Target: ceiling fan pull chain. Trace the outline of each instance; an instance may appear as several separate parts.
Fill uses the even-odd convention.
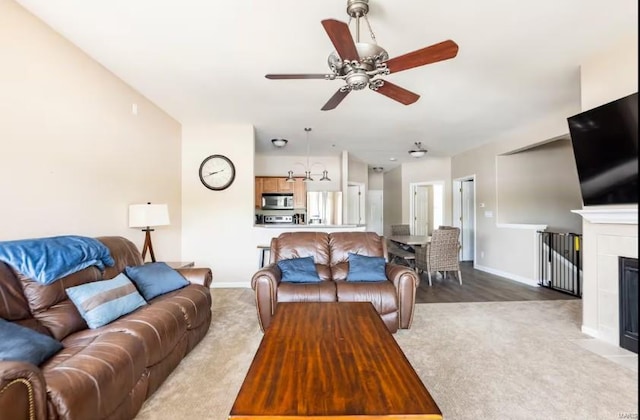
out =
[[[376,38],[374,33],[369,22],[367,15],[365,13],[364,17],[368,27],[369,28],[370,36],[372,40],[376,45],[377,43]]]

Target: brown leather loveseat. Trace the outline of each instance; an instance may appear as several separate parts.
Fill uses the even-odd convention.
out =
[[[17,273],[5,263],[0,262],[0,317],[7,321],[36,330],[60,341],[64,348],[38,366],[27,362],[0,361],[0,419],[132,419],[147,399],[206,334],[211,323],[211,298],[209,286],[213,276],[208,268],[179,269],[180,273],[191,283],[187,286],[157,297],[133,312],[97,329],[90,329],[66,294],[65,288],[112,278],[123,272],[125,266],[137,266],[143,264],[141,256],[134,244],[122,237],[101,237],[97,239],[107,246],[115,262],[114,267],[107,267],[104,273],[92,266],[64,277],[48,285],[38,283]]]
[[[268,326],[279,302],[345,302],[370,301],[373,305],[390,331],[395,333],[398,328],[407,329],[411,326],[415,302],[415,294],[419,279],[415,272],[407,267],[389,263],[385,263],[386,281],[366,282],[356,282],[346,281],[349,270],[348,254],[352,253],[371,257],[384,257],[387,262],[387,252],[385,239],[373,232],[343,232],[329,233],[300,231],[281,234],[270,242],[270,264],[256,272],[252,278],[252,287],[255,291],[258,317],[263,332]],[[282,273],[276,262],[288,259],[309,257],[313,258],[320,281],[312,283],[302,283],[282,282]]]

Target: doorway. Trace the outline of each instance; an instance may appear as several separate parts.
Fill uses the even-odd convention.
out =
[[[365,187],[364,183],[349,182],[347,190],[347,217],[346,224],[365,224],[365,195],[364,193]]]
[[[461,234],[461,242],[460,261],[475,261],[476,236],[475,191],[475,175],[465,177],[460,178],[453,180],[453,226],[460,228]]]
[[[432,231],[443,224],[444,210],[443,211],[444,199],[444,181],[437,181],[435,182],[422,182],[410,184],[410,211],[411,231],[412,235],[431,235]]]

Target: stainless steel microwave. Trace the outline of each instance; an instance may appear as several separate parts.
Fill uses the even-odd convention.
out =
[[[290,210],[294,209],[293,200],[293,193],[262,193],[262,204],[261,208],[265,210]]]

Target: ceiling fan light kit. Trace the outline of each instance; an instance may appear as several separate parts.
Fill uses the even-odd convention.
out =
[[[416,148],[409,151],[409,153],[412,157],[417,158],[423,157],[427,152],[427,150],[422,148],[421,142],[415,142]]]
[[[271,139],[272,145],[278,148],[282,148],[286,146],[288,142],[288,140],[283,138],[273,138],[275,139]]]
[[[328,64],[331,72],[326,74],[267,74],[265,78],[278,80],[291,79],[320,79],[331,80],[340,79],[346,81],[321,109],[323,111],[335,109],[352,90],[362,90],[367,87],[396,101],[406,105],[416,102],[420,96],[410,91],[377,77],[453,58],[457,55],[458,46],[454,41],[448,40],[390,59],[387,51],[378,45],[367,17],[369,10],[368,0],[348,0],[346,10],[349,17],[349,23],[355,19],[355,42],[349,29],[349,24],[333,19],[327,19],[320,21],[336,50],[328,56]],[[360,29],[361,19],[365,20],[369,30],[372,43],[360,42]]]

